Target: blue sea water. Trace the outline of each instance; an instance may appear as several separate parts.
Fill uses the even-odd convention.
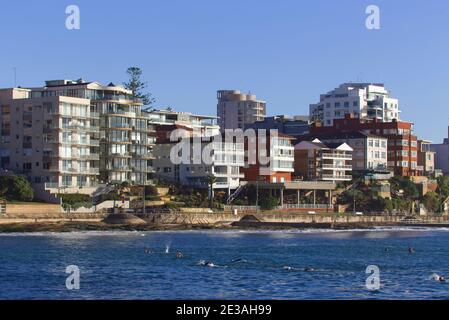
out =
[[[440,283],[432,279],[432,273],[449,276],[449,230],[380,229],[372,231],[206,231],[158,232],[89,232],[22,234],[0,234],[0,299],[449,299],[449,283]],[[368,276],[365,272],[368,265],[377,265],[380,270],[381,289],[374,292],[367,290],[365,283]],[[80,268],[80,290],[70,290],[66,289],[66,268],[71,264]],[[199,264],[201,260],[212,261],[216,267],[206,267]],[[184,253],[184,259],[176,259],[175,254],[177,248]],[[143,251],[147,246],[154,252],[148,255]],[[415,253],[408,253],[409,246],[415,248]],[[314,272],[305,272],[304,268],[313,268]]]

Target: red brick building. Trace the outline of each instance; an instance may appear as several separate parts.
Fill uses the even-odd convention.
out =
[[[310,134],[319,134],[343,132],[361,131],[365,133],[384,137],[388,139],[388,169],[398,176],[416,176],[423,175],[418,166],[418,145],[417,138],[413,132],[413,123],[404,121],[381,122],[375,119],[369,120],[356,118],[351,115],[346,115],[344,119],[335,119],[333,126],[325,127],[319,123],[315,123],[310,130]]]

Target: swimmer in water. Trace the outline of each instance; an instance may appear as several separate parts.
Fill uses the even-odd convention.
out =
[[[184,257],[183,253],[181,251],[177,250],[176,253],[176,258],[181,259]]]
[[[153,251],[149,248],[144,248],[144,253],[147,254],[151,254],[152,252]]]
[[[446,282],[446,279],[444,277],[437,274],[433,274],[435,275],[433,277],[435,281],[440,282]]]
[[[215,264],[213,262],[209,261],[202,260],[198,263],[202,266],[209,267],[215,267]]]
[[[410,254],[415,253],[415,249],[411,247],[408,249],[408,251]]]

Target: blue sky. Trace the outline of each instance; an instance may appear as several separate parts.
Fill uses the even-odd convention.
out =
[[[239,89],[252,92],[267,102],[268,114],[308,114],[308,104],[317,102],[320,93],[330,90],[343,82],[351,81],[384,82],[393,95],[400,99],[403,120],[413,121],[418,136],[438,142],[446,137],[449,115],[447,107],[449,78],[449,2],[445,0],[397,0],[391,1],[369,0],[312,0],[308,1],[288,0],[267,1],[245,0],[215,0],[105,1],[101,0],[43,1],[2,1],[0,12],[0,87],[11,87],[14,83],[13,67],[17,68],[18,86],[41,86],[46,79],[68,78],[120,83],[126,80],[125,69],[132,65],[141,66],[159,107],[170,106],[181,111],[190,111],[203,114],[216,114],[216,89]],[[78,5],[81,12],[81,30],[68,31],[65,27],[65,7],[72,4]],[[379,5],[381,15],[381,29],[374,31],[365,29],[365,8],[371,4]]]

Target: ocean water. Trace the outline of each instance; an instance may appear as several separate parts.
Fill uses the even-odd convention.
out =
[[[95,232],[16,234],[0,234],[0,299],[449,299],[449,283],[440,283],[431,278],[434,273],[449,277],[449,230],[411,229],[379,229],[372,231],[355,230],[350,231],[206,231],[160,232]],[[372,292],[366,288],[366,267],[374,264],[380,268],[380,290]],[[80,290],[70,290],[66,289],[66,268],[70,265],[77,265],[80,271]],[[202,266],[200,260],[213,261],[214,267]],[[175,255],[177,248],[184,253],[184,259],[177,259]],[[416,251],[410,255],[408,247],[413,247]],[[145,253],[145,248],[151,248],[152,254]],[[314,268],[313,272],[305,272],[305,268]]]

